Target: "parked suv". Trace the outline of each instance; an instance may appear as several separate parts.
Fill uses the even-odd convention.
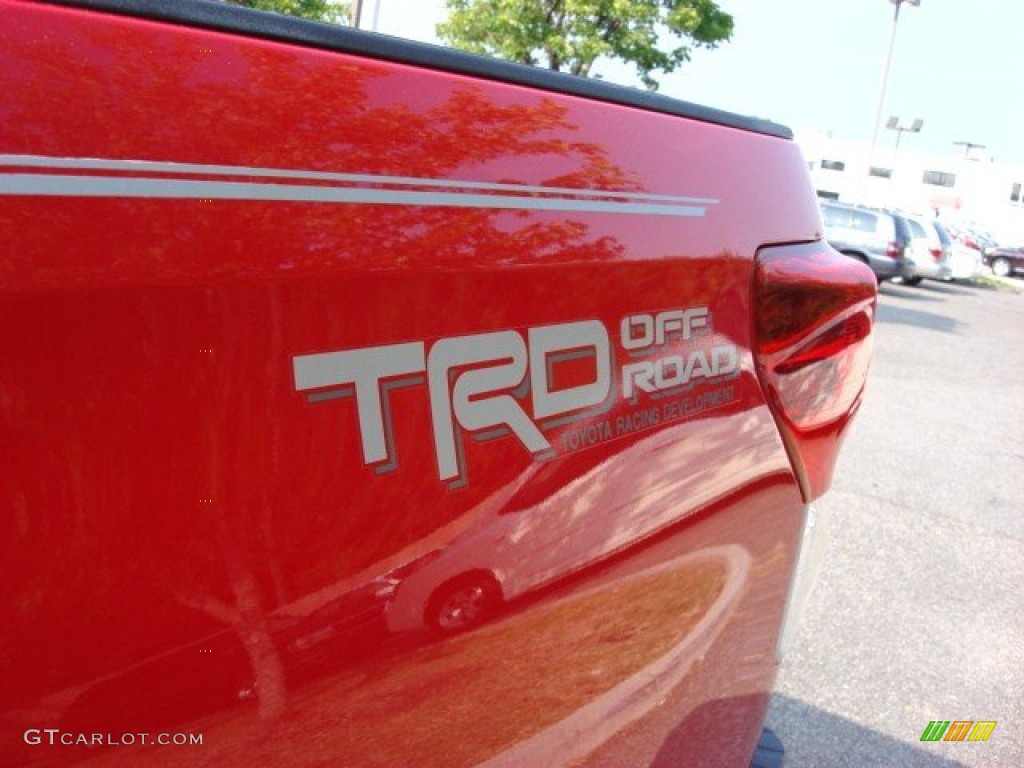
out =
[[[968,227],[959,224],[946,221],[943,226],[951,238],[950,273],[949,278],[955,280],[972,280],[983,272],[982,241],[978,234]]]
[[[826,239],[837,250],[848,256],[858,259],[869,265],[879,282],[896,277],[912,277],[911,264],[907,256],[907,249],[911,241],[908,223],[902,215],[893,212],[828,200],[820,200]]]
[[[917,285],[925,278],[941,280],[949,279],[952,271],[949,263],[951,245],[943,241],[934,223],[934,218],[915,214],[901,212],[900,215],[906,220],[912,240],[906,251],[909,273],[900,279],[907,285]]]

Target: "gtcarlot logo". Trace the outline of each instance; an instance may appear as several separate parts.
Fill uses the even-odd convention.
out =
[[[203,744],[203,733],[171,733],[127,732],[119,734],[109,733],[89,733],[65,731],[53,728],[27,729],[22,737],[27,745],[53,745],[98,747],[103,746],[146,746],[150,745],[171,746],[194,746]]]

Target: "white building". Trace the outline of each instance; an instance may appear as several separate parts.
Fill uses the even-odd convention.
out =
[[[812,133],[797,137],[810,167],[812,178],[819,196],[880,207],[898,208],[920,212],[937,212],[946,217],[971,223],[994,234],[999,241],[1009,245],[1024,244],[1024,165],[1001,163],[979,153],[952,153],[944,156],[918,154],[904,148],[878,145],[870,158],[870,147],[865,143],[835,141],[824,134]]]

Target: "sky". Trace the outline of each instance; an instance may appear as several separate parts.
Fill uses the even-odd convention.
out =
[[[720,7],[734,16],[735,28],[732,39],[715,50],[696,50],[691,61],[672,74],[661,76],[660,93],[700,104],[778,121],[801,133],[820,130],[839,140],[871,142],[896,5],[886,0],[719,0]],[[920,134],[903,134],[899,148],[927,154],[963,156],[964,148],[952,144],[961,141],[984,145],[978,152],[1003,162],[1024,163],[1024,3],[1019,0],[920,0],[920,6],[904,5],[900,11],[878,142],[879,146],[894,145],[898,134],[884,127],[891,115],[908,127],[916,118],[925,121]],[[445,17],[444,0],[364,0],[363,26],[387,34],[435,43],[434,26]],[[640,84],[629,66],[603,62],[595,71],[607,80],[628,85]]]

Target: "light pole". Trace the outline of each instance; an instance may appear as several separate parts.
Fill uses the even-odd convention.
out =
[[[880,129],[887,87],[895,41],[897,28],[901,7],[905,4],[919,7],[921,0],[889,0],[894,4],[895,8],[887,56],[885,62],[884,69],[869,154],[869,168],[873,163],[875,150]]]
[[[895,116],[891,116],[886,125],[887,129],[897,131],[897,138],[895,147],[895,151],[898,153],[901,137],[904,132],[919,133],[923,126],[923,120],[919,118],[914,120],[910,126],[904,126],[900,124],[899,118]]]
[[[954,146],[964,146],[964,160],[970,159],[968,158],[972,149],[986,149],[986,145],[975,143],[968,141],[956,141],[952,142]]]

